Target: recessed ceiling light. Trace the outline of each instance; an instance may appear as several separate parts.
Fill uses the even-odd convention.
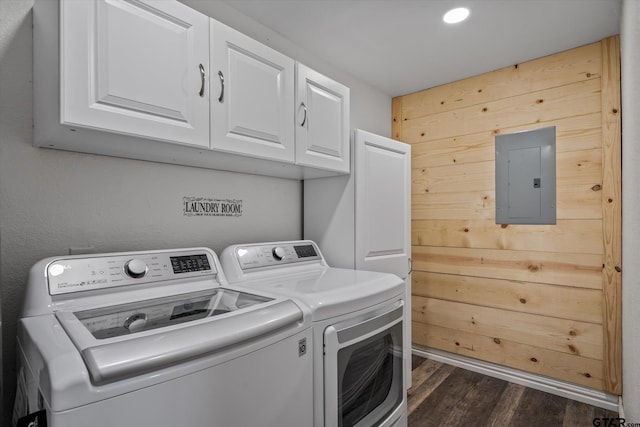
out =
[[[453,24],[461,22],[468,18],[470,13],[469,9],[465,8],[456,8],[448,11],[443,17],[443,21],[446,23]]]

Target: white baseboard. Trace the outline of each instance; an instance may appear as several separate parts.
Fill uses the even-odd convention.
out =
[[[619,417],[621,418],[625,418],[623,405],[623,401],[622,396],[619,396],[618,409]]]
[[[618,396],[590,388],[515,369],[435,349],[417,346],[412,346],[412,354],[431,359],[479,373],[563,397],[578,401],[613,411],[621,413],[622,407],[621,401]]]

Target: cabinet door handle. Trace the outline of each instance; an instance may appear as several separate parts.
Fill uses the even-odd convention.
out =
[[[304,112],[304,117],[302,123],[299,125],[302,127],[304,127],[307,120],[307,108],[303,101],[302,103],[301,101],[301,108],[303,108]]]
[[[204,97],[205,85],[205,70],[202,64],[199,64],[199,68],[201,79],[201,87],[199,92],[199,96],[201,97]]]
[[[219,102],[222,103],[224,98],[224,77],[222,71],[219,71],[218,74],[220,80],[221,86],[221,90],[218,99]]]

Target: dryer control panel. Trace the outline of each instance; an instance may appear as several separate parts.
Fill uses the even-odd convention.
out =
[[[119,286],[134,285],[182,278],[197,277],[210,275],[215,276],[217,272],[212,255],[206,251],[189,251],[137,253],[121,255],[90,257],[59,258],[51,262],[46,269],[46,274],[50,295],[57,295],[83,291],[109,288]]]
[[[256,245],[238,246],[235,249],[235,255],[242,270],[280,265],[322,260],[322,256],[314,243],[310,242],[285,243],[280,242]]]

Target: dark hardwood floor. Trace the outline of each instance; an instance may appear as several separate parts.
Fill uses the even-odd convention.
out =
[[[513,426],[517,427],[546,426],[569,426],[617,425],[617,422],[594,420],[604,418],[611,419],[619,417],[617,413],[491,377],[413,355],[413,380],[408,401],[409,427],[444,426]]]

